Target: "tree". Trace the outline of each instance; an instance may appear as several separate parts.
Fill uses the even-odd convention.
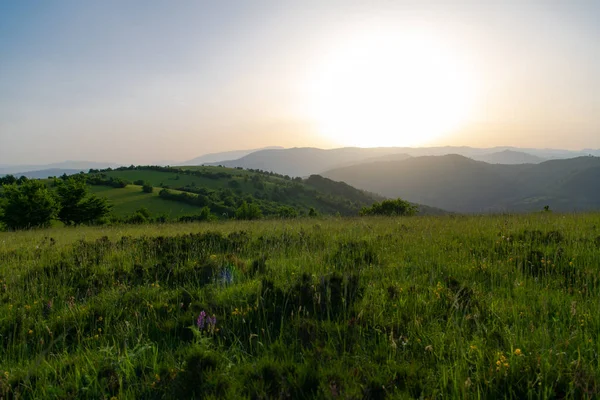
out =
[[[312,207],[309,209],[308,216],[310,217],[314,217],[318,216],[318,212],[316,211],[314,207]]]
[[[256,204],[252,203],[248,203],[245,201],[243,201],[239,208],[236,211],[235,215],[236,219],[246,220],[250,220],[259,219],[262,217],[262,212],[260,208]]]
[[[147,183],[145,183],[142,187],[142,191],[145,193],[152,193],[153,191],[153,186]]]
[[[8,185],[13,184],[17,182],[17,178],[12,175],[8,174],[3,177],[0,177],[0,185],[4,185],[4,184]]]
[[[399,198],[394,200],[385,200],[380,203],[375,203],[370,207],[365,207],[361,209],[360,214],[364,216],[374,215],[397,216],[407,216],[414,215],[418,211],[418,207],[402,199]]]
[[[52,192],[41,182],[37,180],[27,180],[20,185],[12,184],[3,186],[4,190],[5,203],[3,207],[3,213],[0,214],[0,220],[7,228],[12,230],[39,227],[45,227],[49,226],[51,221],[58,213],[60,206]]]
[[[112,207],[108,202],[107,199],[92,195],[83,200],[80,204],[80,206],[82,217],[79,222],[88,224],[101,222],[103,218],[109,214]]]
[[[98,222],[109,213],[111,208],[106,199],[98,197],[94,195],[88,195],[88,189],[84,177],[75,176],[77,177],[70,177],[63,181],[59,181],[57,185],[57,193],[61,208],[58,214],[58,219],[67,226]]]

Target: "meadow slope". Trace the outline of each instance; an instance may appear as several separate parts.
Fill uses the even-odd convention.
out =
[[[598,305],[600,286],[600,214],[568,215],[543,213],[517,216],[304,219],[285,221],[229,222],[73,228],[0,233],[0,398],[93,398],[144,399],[193,398],[374,398],[594,398],[600,394],[600,316]]]

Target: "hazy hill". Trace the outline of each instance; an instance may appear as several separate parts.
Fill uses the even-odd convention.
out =
[[[541,157],[535,156],[531,154],[519,151],[509,150],[505,150],[503,151],[480,155],[477,155],[470,157],[478,161],[482,161],[491,164],[537,164],[547,160]]]
[[[37,171],[42,171],[51,169],[70,170],[75,170],[78,172],[86,172],[90,169],[99,169],[119,167],[119,164],[104,162],[74,161],[66,161],[62,162],[43,165],[5,165],[0,168],[0,175],[13,174],[13,175],[20,174],[25,174],[26,172]]]
[[[507,164],[538,163],[548,159],[559,159],[572,158],[594,154],[596,150],[577,151],[546,149],[522,149],[511,147],[475,148],[464,146],[443,146],[437,147],[411,148],[407,147],[369,148],[347,148],[329,149],[307,148],[273,149],[260,150],[236,159],[211,163],[215,165],[223,165],[229,167],[238,167],[270,171],[293,176],[308,176],[312,174],[318,174],[331,169],[359,164],[369,161],[394,161],[408,157],[437,156],[455,154],[492,163]]]
[[[229,167],[238,167],[276,172],[280,174],[295,176],[307,176],[340,166],[356,164],[372,158],[401,153],[400,148],[342,148],[334,149],[300,148],[262,150],[250,154],[239,159],[221,162],[219,164]]]
[[[269,146],[271,147],[260,148],[258,149],[240,150],[212,153],[206,154],[184,162],[180,165],[188,166],[195,165],[199,165],[213,163],[217,163],[221,161],[234,160],[240,158],[257,151],[263,150],[278,149],[283,149],[279,146]],[[169,164],[173,166],[173,163]]]
[[[12,174],[16,177],[24,176],[30,179],[43,179],[54,176],[57,177],[63,175],[63,174],[70,175],[76,174],[82,172],[81,170],[77,169],[67,169],[53,168],[51,169],[47,169],[35,171],[19,172]]]
[[[398,161],[368,163],[330,170],[322,175],[337,181],[343,181],[355,187],[378,193],[390,197],[401,197],[413,202],[425,204],[451,211],[468,212],[535,211],[546,205],[558,211],[572,211],[600,209],[600,193],[597,182],[600,182],[600,158],[592,157],[582,157],[564,160],[552,160],[537,164],[505,165],[493,165],[457,155],[419,157]]]

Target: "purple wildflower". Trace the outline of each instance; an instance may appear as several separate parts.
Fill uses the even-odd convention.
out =
[[[205,311],[201,311],[198,317],[197,321],[197,325],[200,330],[204,329],[204,328],[206,321],[206,315]],[[210,317],[209,318],[210,320]]]
[[[214,314],[212,317],[207,315],[205,311],[204,310],[200,312],[200,313],[197,320],[197,327],[201,330],[207,329],[205,330],[210,333],[214,333],[216,330],[216,317]]]

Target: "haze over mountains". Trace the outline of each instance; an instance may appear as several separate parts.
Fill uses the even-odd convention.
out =
[[[229,167],[238,167],[270,171],[293,176],[305,176],[321,173],[330,169],[356,164],[369,161],[387,160],[391,158],[403,159],[409,157],[455,154],[495,164],[537,163],[550,159],[563,159],[591,155],[600,155],[600,150],[587,150],[578,151],[547,149],[521,149],[509,147],[485,148],[459,147],[446,146],[440,147],[410,148],[406,147],[364,148],[345,148],[329,149],[307,148],[273,149],[256,151],[238,159],[214,162],[213,165],[221,165]]]
[[[271,146],[265,148],[245,150],[238,150],[205,154],[201,156],[195,158],[181,163],[181,165],[188,166],[199,165],[213,163],[222,161],[227,160],[234,160],[245,156],[252,153],[263,150],[278,149],[283,149],[283,147],[277,146]]]
[[[580,157],[571,159],[546,161],[538,164],[520,164],[516,165],[490,164],[470,159],[460,155],[416,157],[399,161],[387,161],[371,162],[325,171],[322,175],[336,181],[343,181],[355,187],[377,193],[389,197],[401,197],[412,202],[420,203],[450,211],[468,213],[493,212],[515,212],[538,211],[548,204],[552,210],[564,212],[594,210],[600,210],[600,157]]]
[[[600,156],[600,149],[586,149],[578,151],[555,149],[536,149],[508,147],[482,148],[443,146],[445,147],[424,147],[420,148],[398,147],[363,148],[351,147],[331,149],[306,148],[283,148],[278,145],[259,149],[239,150],[205,154],[187,161],[156,161],[147,164],[156,165],[218,165],[256,169],[290,175],[305,177],[335,168],[363,163],[369,161],[389,161],[422,156],[456,154],[493,164],[510,164],[537,163],[552,159],[563,159],[591,155]],[[66,161],[43,165],[12,165],[0,164],[0,176],[10,174],[34,178],[76,173],[81,171],[86,172],[91,168],[95,169],[112,168],[132,164],[128,163],[77,161]]]
[[[268,148],[207,154],[179,164],[184,165],[205,164],[269,171],[293,177],[306,177],[317,174],[387,197],[400,197],[409,201],[449,211],[462,213],[539,211],[546,205],[557,211],[573,211],[600,210],[600,158],[588,155],[600,156],[600,150],[587,150],[577,151],[541,149],[447,147],[426,148],[347,148],[329,149],[307,148]],[[0,175],[9,173],[34,178],[72,174],[92,168],[114,168],[119,164],[76,161],[70,161],[44,166],[0,166]],[[240,156],[234,160],[225,160],[235,156]]]
[[[65,161],[61,162],[43,165],[0,165],[0,176],[11,174],[14,175],[19,176],[23,175],[29,178],[47,178],[48,176],[61,175],[64,173],[71,174],[82,172],[86,172],[90,169],[96,169],[113,168],[121,166],[120,164],[109,162],[75,161]]]

